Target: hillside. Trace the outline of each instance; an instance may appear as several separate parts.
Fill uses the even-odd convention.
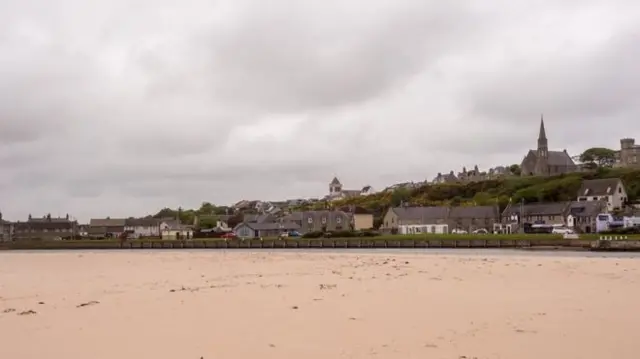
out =
[[[593,172],[577,173],[553,177],[508,177],[503,179],[466,183],[427,185],[411,190],[401,188],[394,191],[378,193],[363,197],[358,197],[330,203],[319,202],[309,205],[291,208],[291,210],[306,210],[323,209],[331,207],[336,209],[352,205],[362,208],[374,214],[375,224],[380,225],[383,216],[389,207],[399,205],[404,202],[412,206],[457,206],[498,204],[503,210],[508,203],[510,198],[515,202],[520,202],[523,198],[526,203],[556,201],[574,200],[583,179],[621,178],[627,189],[629,200],[633,202],[640,200],[640,169],[608,169],[604,168]],[[153,216],[159,218],[179,216],[183,223],[193,223],[195,217],[201,215],[214,216],[234,213],[233,209],[225,206],[217,207],[205,201],[199,209],[183,209],[177,210],[164,208]],[[229,221],[233,225],[242,221],[242,213],[236,213]]]
[[[600,169],[593,172],[577,173],[552,177],[511,177],[503,179],[466,183],[426,185],[413,190],[399,189],[392,192],[383,192],[364,197],[357,197],[332,203],[336,208],[348,205],[357,205],[373,212],[376,222],[380,223],[382,217],[388,208],[405,202],[412,206],[436,206],[447,205],[454,206],[498,204],[502,210],[508,203],[510,198],[515,202],[520,202],[523,198],[526,203],[575,200],[576,194],[583,180],[588,179],[613,178],[621,178],[627,189],[630,202],[638,201],[640,194],[640,170],[622,169]],[[315,204],[316,208],[323,204]]]

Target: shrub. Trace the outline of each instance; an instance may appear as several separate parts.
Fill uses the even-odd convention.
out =
[[[319,238],[323,236],[325,234],[321,231],[311,231],[313,232],[309,232],[302,235],[302,238]]]

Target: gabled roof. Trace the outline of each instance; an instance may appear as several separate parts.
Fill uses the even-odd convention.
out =
[[[429,207],[396,207],[391,210],[397,215],[399,220],[411,220],[432,219],[446,219],[448,216],[449,207],[442,207],[433,206]]]
[[[569,214],[575,217],[593,217],[599,214],[606,209],[606,201],[575,201],[571,203],[569,209]]]
[[[336,178],[338,177],[334,177],[332,181],[331,180],[330,185],[341,185],[340,181]]]
[[[567,209],[571,202],[550,202],[546,203],[532,203],[523,205],[524,211],[523,216],[533,216],[542,215],[546,216],[553,215],[562,215]],[[521,205],[517,203],[514,203],[506,207],[503,212],[503,216],[507,216],[515,214],[520,214]]]
[[[292,222],[274,223],[254,223],[244,222],[237,225],[234,230],[241,226],[246,226],[254,230],[296,230],[301,228],[298,224]]]
[[[246,222],[264,223],[267,222],[274,222],[274,218],[272,215],[268,214],[244,214],[243,217],[243,221]]]
[[[457,207],[451,207],[449,214],[449,218],[495,218],[499,217],[499,208],[496,206],[461,206]]]
[[[604,179],[584,180],[578,192],[578,196],[606,196],[614,194],[618,184],[622,181],[618,178],[608,178]]]
[[[159,220],[155,218],[127,218],[129,219],[125,219],[125,226],[136,227],[152,227],[157,226],[160,224],[160,220]]]
[[[116,227],[125,226],[126,219],[122,218],[116,219],[107,218],[103,219],[91,219],[89,225],[89,226],[94,227]]]
[[[573,160],[566,151],[548,151],[548,155],[547,164],[551,166],[575,166],[575,162]],[[524,157],[531,156],[537,158],[537,150],[529,150],[528,155]]]

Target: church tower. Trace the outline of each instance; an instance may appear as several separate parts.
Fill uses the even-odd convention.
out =
[[[338,179],[336,178],[338,177],[334,177],[332,181],[331,181],[329,185],[329,189],[330,195],[333,195],[338,194],[342,192],[342,185]]]
[[[548,171],[548,141],[546,137],[546,133],[544,123],[543,115],[541,115],[541,118],[537,148],[537,158],[535,172],[536,175],[546,175]]]

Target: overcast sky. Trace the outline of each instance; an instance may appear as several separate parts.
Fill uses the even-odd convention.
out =
[[[640,137],[640,7],[635,0],[486,0],[482,1],[380,0],[187,0],[177,1],[155,0],[0,0],[0,208],[6,219],[25,220],[27,215],[71,215],[85,221],[92,217],[146,215],[164,207],[197,207],[203,200],[226,205],[245,198],[271,200],[323,196],[335,174],[348,189],[370,184],[379,189],[397,182],[431,180],[438,172],[519,163],[527,150],[536,146],[540,114],[544,113],[550,149],[567,149],[573,155],[592,145],[618,148],[620,137]]]

